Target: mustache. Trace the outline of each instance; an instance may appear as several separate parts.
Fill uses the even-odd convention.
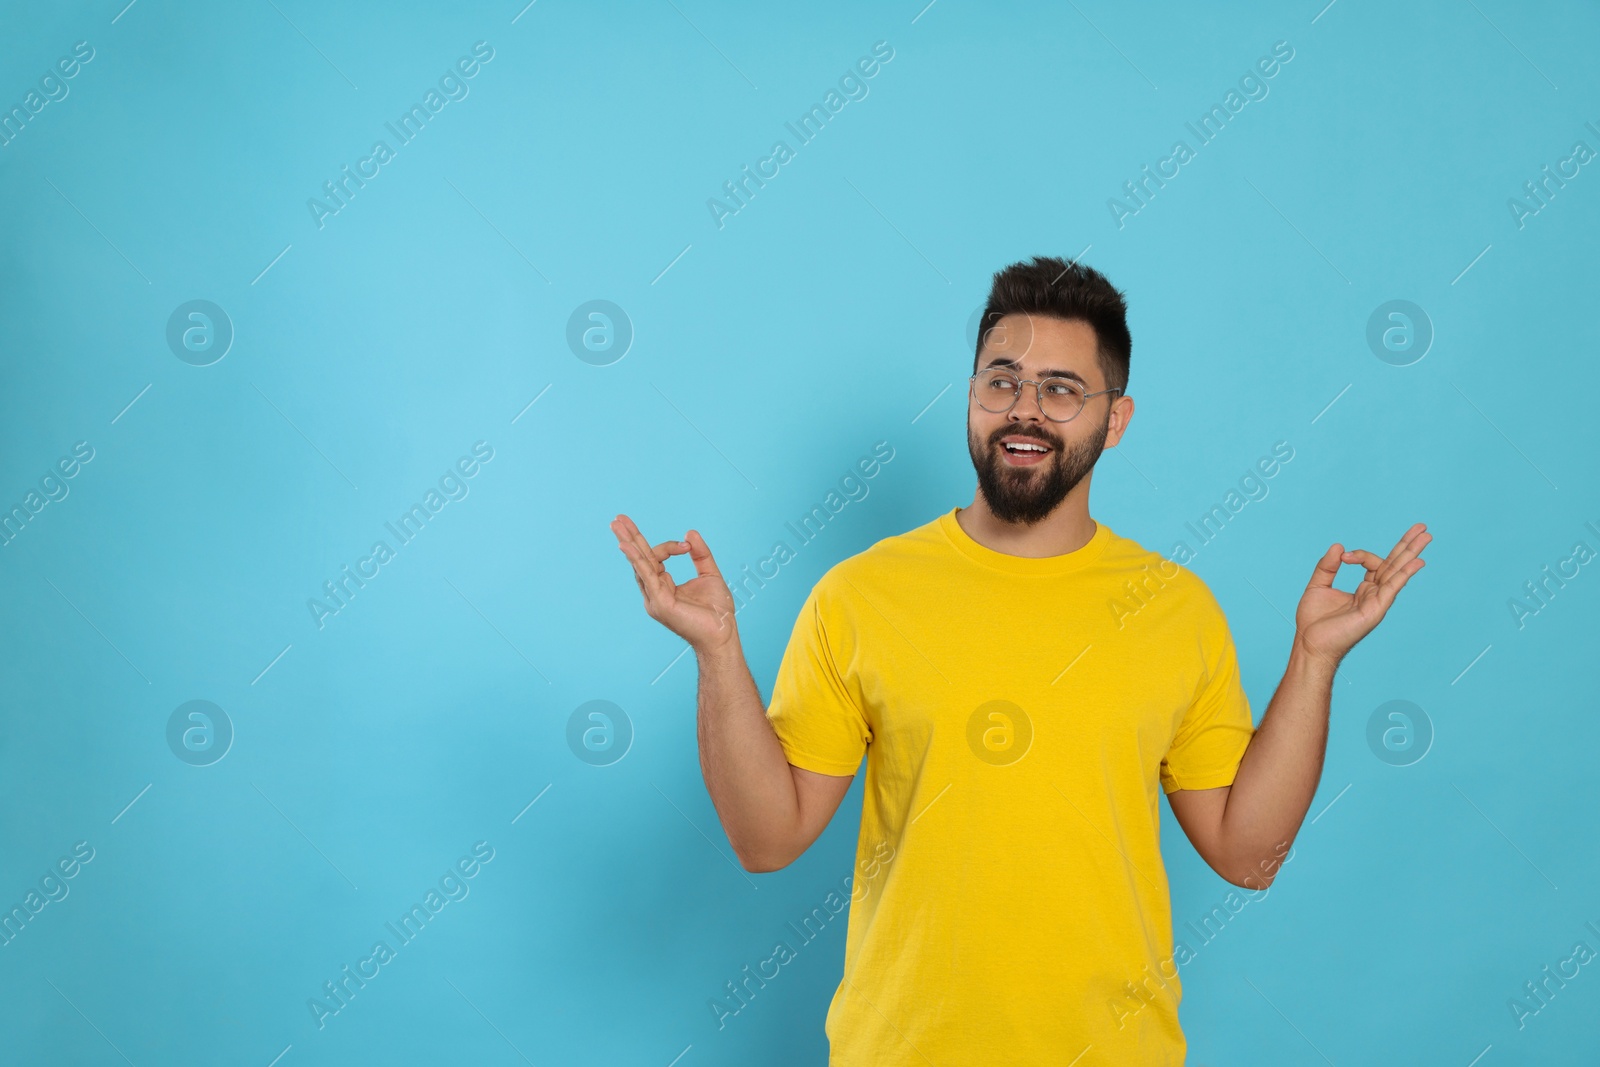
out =
[[[1010,429],[1003,429],[991,435],[991,445],[998,445],[1003,438],[1013,436],[1036,441],[1059,451],[1060,443],[1056,439],[1043,436],[1039,434]]]

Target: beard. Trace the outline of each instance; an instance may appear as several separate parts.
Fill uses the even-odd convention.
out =
[[[1103,450],[1109,427],[1109,413],[1107,420],[1094,435],[1069,449],[1048,429],[1039,426],[1029,431],[1007,426],[995,432],[984,446],[969,425],[969,453],[976,471],[980,490],[992,513],[1002,521],[1030,526],[1046,518],[1092,470]],[[1053,450],[1046,461],[1027,467],[1012,467],[1005,462],[998,440],[1012,434],[1030,434]]]

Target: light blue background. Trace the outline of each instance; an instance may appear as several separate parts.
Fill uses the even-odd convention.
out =
[[[896,457],[737,619],[764,695],[805,592],[833,562],[973,498],[963,427],[968,323],[996,269],[1031,254],[1082,255],[1129,295],[1136,419],[1094,479],[1094,517],[1163,552],[1279,440],[1296,456],[1193,562],[1227,610],[1258,718],[1284,666],[1296,598],[1331,542],[1386,552],[1413,521],[1429,523],[1428,565],[1341,670],[1323,779],[1290,865],[1184,971],[1183,1020],[1197,1065],[1576,1063],[1600,1041],[1600,967],[1589,965],[1519,1030],[1506,1003],[1600,924],[1592,755],[1597,737],[1593,563],[1519,630],[1507,602],[1581,540],[1597,550],[1595,256],[1600,176],[1590,164],[1519,230],[1506,202],[1600,124],[1594,8],[1570,3],[1115,5],[838,4],[768,9],[680,0],[625,5],[194,3],[7,5],[0,41],[0,104],[15,105],[81,39],[96,55],[0,154],[6,238],[0,244],[0,502],[9,509],[79,440],[96,455],[0,554],[5,662],[0,903],[9,909],[80,839],[96,855],[0,954],[6,1060],[21,1063],[357,1063],[823,1064],[823,1017],[843,965],[843,915],[721,1030],[707,1004],[852,869],[860,780],[825,836],[791,868],[763,876],[738,870],[705,790],[695,748],[693,655],[649,617],[606,522],[627,511],[654,542],[701,529],[727,573],[756,561],[880,439]],[[480,439],[495,458],[320,631],[305,604]],[[480,39],[495,58],[321,230],[305,204]],[[306,1005],[479,840],[496,857],[321,1031]],[[721,230],[705,205],[881,39],[895,58]],[[1295,58],[1122,229],[1106,204],[1281,39]],[[1396,368],[1366,347],[1367,316],[1391,298],[1421,304],[1437,332],[1425,359]],[[167,349],[167,317],[193,298],[221,304],[237,332],[225,359],[195,368]],[[220,763],[189,767],[166,746],[167,717],[193,698],[225,708],[237,735]],[[1367,717],[1392,698],[1422,706],[1437,735],[1420,763],[1390,767],[1366,745]],[[566,346],[567,317],[592,298],[625,308],[636,337],[620,362],[594,367]],[[623,760],[595,768],[567,747],[567,717],[593,698],[622,706],[636,734]],[[1174,921],[1197,920],[1228,893],[1167,819]]]

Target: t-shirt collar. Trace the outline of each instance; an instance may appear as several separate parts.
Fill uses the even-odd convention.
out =
[[[1107,525],[1097,522],[1095,532],[1087,543],[1075,551],[1050,557],[1023,557],[997,551],[982,545],[965,532],[955,517],[960,508],[956,507],[938,517],[938,526],[945,537],[958,552],[980,565],[1014,574],[1044,576],[1062,575],[1077,571],[1093,563],[1102,553],[1114,535]]]

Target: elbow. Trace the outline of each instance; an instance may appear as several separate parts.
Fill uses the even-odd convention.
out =
[[[1251,868],[1243,872],[1235,872],[1229,873],[1217,872],[1230,884],[1240,888],[1258,892],[1263,892],[1270,887],[1274,879],[1272,876],[1263,875],[1258,871]]]
[[[1232,885],[1254,891],[1264,891],[1270,887],[1281,870],[1292,856],[1292,839],[1280,843],[1273,849],[1273,855],[1265,859],[1213,866],[1217,873]]]
[[[793,860],[782,860],[766,857],[740,855],[740,863],[744,870],[751,873],[772,873],[782,869],[790,864]]]
[[[792,863],[796,857],[768,849],[745,847],[735,847],[735,852],[740,864],[745,871],[752,873],[770,873],[783,869]]]

